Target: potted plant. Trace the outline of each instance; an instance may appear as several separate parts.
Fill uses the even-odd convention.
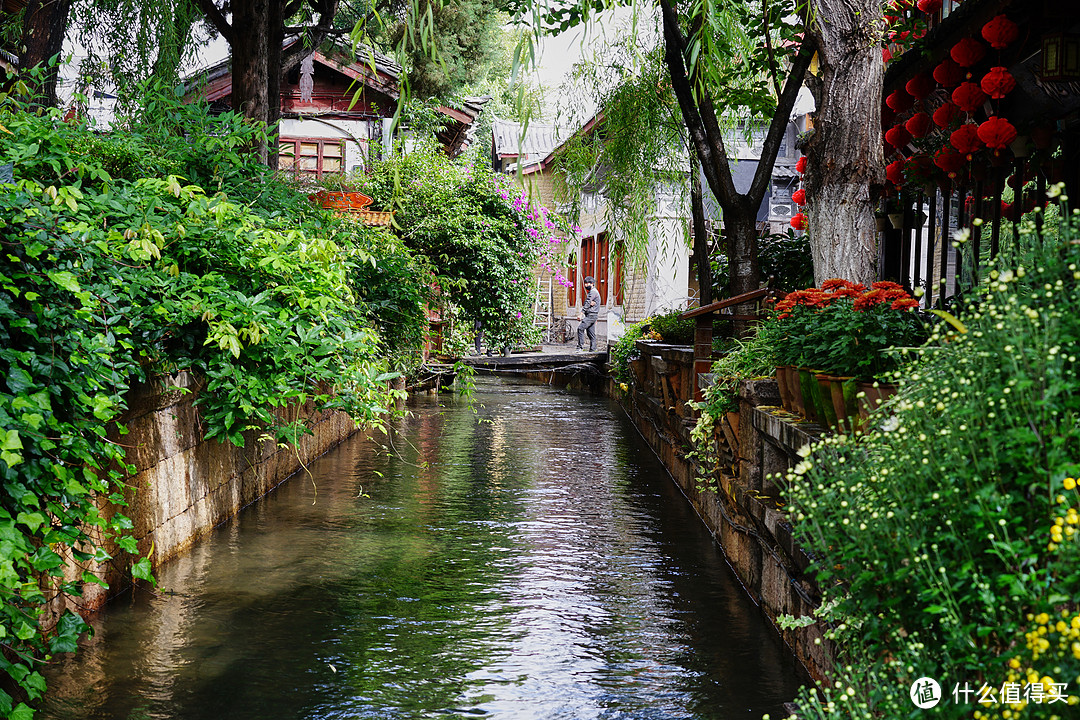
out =
[[[767,322],[775,326],[777,364],[800,368],[798,387],[803,393],[803,403],[808,416],[843,430],[854,430],[855,397],[861,382],[869,384],[867,395],[879,400],[884,377],[897,368],[900,359],[893,348],[921,345],[927,337],[925,324],[915,311],[919,303],[896,283],[879,281],[868,288],[839,278],[824,282],[821,287],[792,292],[777,304],[774,317]],[[793,387],[789,374],[787,385]]]

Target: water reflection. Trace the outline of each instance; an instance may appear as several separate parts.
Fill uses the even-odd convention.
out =
[[[782,716],[781,703],[795,695],[798,671],[731,574],[710,538],[614,403],[544,388],[489,381],[479,385],[475,412],[450,399],[422,401],[392,437],[374,443],[358,436],[312,465],[312,477],[296,476],[160,573],[161,594],[122,598],[95,625],[97,633],[80,656],[53,668],[44,718],[111,718],[199,719],[488,717],[493,718],[717,718]]]

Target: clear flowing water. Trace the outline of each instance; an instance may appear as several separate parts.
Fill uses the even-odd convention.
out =
[[[736,580],[708,534],[616,403],[539,386],[479,381],[475,412],[454,398],[420,400],[390,438],[374,442],[357,435],[310,466],[312,477],[298,475],[221,527],[188,554],[160,569],[158,594],[141,591],[119,598],[95,624],[95,634],[78,655],[51,668],[49,697],[41,717],[72,719],[242,720],[368,718],[630,719],[784,717],[781,704],[793,697],[803,675]]]

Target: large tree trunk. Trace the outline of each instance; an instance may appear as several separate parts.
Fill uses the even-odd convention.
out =
[[[265,123],[268,118],[269,103],[268,98],[269,76],[268,70],[269,26],[268,20],[270,0],[242,0],[231,4],[233,14],[232,25],[236,40],[232,44],[233,73],[232,78],[232,107],[248,118]],[[260,162],[266,164],[267,150],[265,144],[260,143],[253,150]]]
[[[690,151],[690,162],[691,216],[692,220],[693,254],[697,270],[697,277],[699,285],[699,306],[705,306],[712,302],[712,285],[713,281],[708,248],[709,246],[704,211],[703,195],[700,174],[700,165],[696,152]]]
[[[29,0],[25,9],[22,32],[22,44],[24,48],[20,58],[20,66],[25,70],[38,66],[44,66],[53,57],[61,52],[67,28],[71,5],[71,0]],[[43,105],[54,107],[58,103],[56,89],[59,65],[47,69],[37,97]]]
[[[810,141],[806,177],[810,241],[813,252],[816,283],[835,277],[869,284],[875,280],[876,238],[870,189],[883,181],[883,153],[881,139],[881,91],[884,73],[879,39],[883,22],[881,3],[876,0],[814,0],[816,20],[812,31],[817,40],[821,77],[816,99],[815,131]]]

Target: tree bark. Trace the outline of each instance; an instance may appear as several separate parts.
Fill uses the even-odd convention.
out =
[[[816,101],[815,132],[809,142],[806,181],[810,241],[813,252],[816,283],[836,277],[870,285],[876,278],[876,237],[870,188],[883,182],[883,153],[881,139],[881,99],[883,70],[880,41],[883,26],[882,5],[876,0],[814,0],[816,19],[812,31],[817,41],[821,72]]]
[[[699,288],[699,306],[704,306],[712,303],[712,284],[713,280],[708,249],[709,245],[704,214],[703,195],[700,174],[700,163],[695,152],[690,152],[690,174],[691,210],[694,260],[697,268]]]
[[[54,108],[58,102],[56,88],[59,68],[58,64],[51,67],[45,67],[47,62],[62,51],[71,7],[71,0],[29,0],[25,9],[22,32],[22,43],[23,49],[20,59],[20,66],[25,71],[40,65],[46,70],[38,95],[41,104]]]

